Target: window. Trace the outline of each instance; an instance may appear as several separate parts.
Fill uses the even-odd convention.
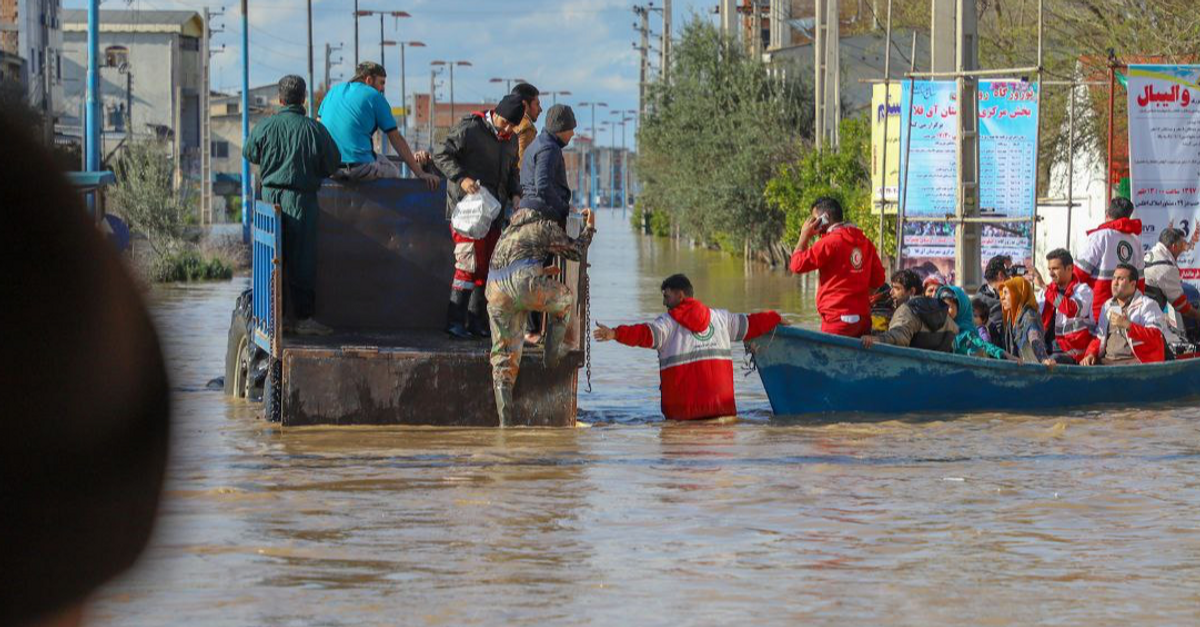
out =
[[[128,49],[123,46],[114,46],[106,47],[105,52],[106,65],[109,67],[119,68],[128,64]]]
[[[229,143],[226,141],[214,141],[211,145],[211,154],[212,158],[224,159],[229,157]]]

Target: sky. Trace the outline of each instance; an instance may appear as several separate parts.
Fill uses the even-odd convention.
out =
[[[571,96],[560,96],[558,101],[574,106],[582,128],[591,125],[591,108],[581,112],[578,102],[606,102],[612,110],[637,110],[639,54],[631,45],[639,37],[634,29],[633,0],[359,0],[359,10],[406,11],[411,18],[383,20],[387,40],[422,41],[426,48],[406,48],[407,92],[429,92],[430,60],[469,61],[472,65],[454,69],[455,102],[495,100],[503,94],[505,85],[488,82],[492,78],[524,78],[543,91],[571,91]],[[273,83],[284,74],[307,75],[305,0],[248,0],[250,22],[251,86]],[[213,56],[212,85],[217,91],[240,92],[241,23],[238,0],[102,0],[101,9],[179,10],[224,10],[224,14],[212,20],[213,35],[212,50],[224,50]],[[314,65],[317,85],[323,77],[325,43],[343,44],[343,51],[334,54],[333,76],[347,79],[353,72],[354,0],[313,0],[314,30]],[[717,0],[674,0],[674,32],[695,14],[713,21]],[[379,17],[361,17],[359,60],[379,60]],[[400,106],[399,50],[387,46],[385,65],[390,73],[386,93],[393,106]],[[449,101],[448,78],[443,71],[438,92],[440,101]],[[86,8],[86,0],[63,0],[65,8]],[[661,20],[656,13],[651,17],[651,32],[660,33]],[[596,122],[617,117],[598,108]],[[601,133],[601,144],[608,144],[608,133]],[[542,98],[547,108],[553,98]]]

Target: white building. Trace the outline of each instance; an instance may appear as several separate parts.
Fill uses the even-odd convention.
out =
[[[62,55],[63,37],[61,27],[61,0],[0,0],[0,51],[24,60],[23,75],[28,91],[28,101],[32,107],[42,112],[46,118],[56,118],[64,113],[62,74]],[[7,66],[14,67],[17,61],[9,59]]]
[[[202,50],[203,20],[195,11],[117,11],[101,10],[100,15],[99,58],[102,126],[102,158],[107,158],[124,140],[158,138],[168,142],[181,176],[191,178],[199,177],[201,123],[201,97],[207,86],[203,84],[203,61],[207,51]],[[64,134],[81,137],[86,91],[87,50],[87,16],[84,10],[63,10],[62,14],[63,32],[63,80],[66,108],[60,128]]]

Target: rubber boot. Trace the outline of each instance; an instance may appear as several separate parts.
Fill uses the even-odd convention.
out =
[[[564,339],[567,331],[567,321],[548,319],[544,336],[545,340],[543,358],[544,365],[548,368],[557,368],[566,352]]]
[[[463,290],[452,289],[447,312],[446,332],[454,339],[466,340],[473,338],[465,325],[467,310],[471,292]]]
[[[470,297],[468,309],[468,331],[475,336],[486,339],[491,339],[490,326],[484,287],[476,287],[472,292]]]
[[[499,427],[505,427],[514,426],[514,409],[512,387],[506,383],[498,382],[494,382],[494,390],[496,406],[499,418]]]

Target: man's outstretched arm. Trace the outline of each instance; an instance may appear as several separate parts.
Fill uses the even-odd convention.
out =
[[[615,340],[622,344],[644,348],[655,348],[653,331],[648,324],[622,325],[615,328],[611,328],[597,321],[597,327],[593,333],[593,338],[598,341],[603,342]]]

